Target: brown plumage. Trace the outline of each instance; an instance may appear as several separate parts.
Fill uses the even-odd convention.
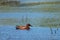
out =
[[[28,26],[32,26],[30,24],[26,24],[26,26],[16,26],[16,29],[25,30],[29,30],[31,28]]]

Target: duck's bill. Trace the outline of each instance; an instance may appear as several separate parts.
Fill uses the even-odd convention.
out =
[[[32,28],[32,25],[31,26]]]

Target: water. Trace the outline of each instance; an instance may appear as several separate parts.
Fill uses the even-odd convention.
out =
[[[53,32],[53,34],[51,34],[51,31],[50,28],[49,28],[50,26],[49,27],[47,21],[52,18],[53,19],[53,21],[51,20],[49,23],[52,23],[53,24],[54,23],[54,24],[59,24],[60,23],[60,19],[59,18],[60,18],[60,4],[43,4],[43,5],[34,5],[33,7],[32,5],[30,6],[30,5],[28,5],[26,6],[25,4],[24,6],[20,6],[20,7],[0,7],[0,24],[1,26],[0,26],[0,40],[60,40],[60,27],[58,31],[56,30],[56,28],[52,28],[52,32]],[[30,23],[33,27],[32,26],[30,30],[16,30],[16,28],[15,27],[16,25],[24,25],[28,23]],[[40,1],[40,2],[46,2],[46,0],[21,0],[21,3],[38,2]],[[48,1],[51,2],[51,1],[59,1],[59,0],[47,0]],[[42,24],[46,26],[41,26],[40,24]],[[44,21],[46,21],[45,23]],[[58,25],[58,27],[60,26]],[[54,27],[53,25],[52,27]],[[48,19],[48,20],[45,19]],[[55,20],[54,20],[55,19]],[[47,24],[47,25],[46,25]],[[47,27],[46,27],[47,26]],[[57,26],[56,27],[57,27]],[[55,33],[56,32],[56,33]]]
[[[50,19],[51,18],[55,18],[56,21],[54,22],[59,22],[58,19],[60,20],[59,18],[60,16],[59,12],[7,12],[3,13],[4,12],[0,13],[0,25],[22,25],[23,23],[23,25],[27,23],[30,23],[34,26],[38,25],[37,26],[39,25],[45,20],[48,18]],[[52,20],[52,22],[53,22],[53,21]],[[43,21],[42,21],[42,20],[43,20]]]
[[[16,31],[15,26],[0,26],[0,40],[59,40],[60,38],[59,39],[60,35],[60,31],[59,33],[60,30],[56,32],[58,33],[54,34],[56,33],[52,34],[51,35],[50,28],[49,27],[45,28],[47,27],[42,28],[44,27],[31,27],[31,29],[29,30],[17,30]],[[53,33],[54,31],[54,30],[57,28],[53,28]]]

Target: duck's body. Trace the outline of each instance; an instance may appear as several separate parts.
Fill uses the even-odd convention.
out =
[[[25,30],[29,30],[30,29],[29,25],[30,26],[32,25],[28,24],[25,26],[16,26],[16,29]]]

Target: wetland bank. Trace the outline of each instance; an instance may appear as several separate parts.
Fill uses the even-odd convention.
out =
[[[44,2],[36,2],[36,0],[30,0],[31,1],[26,0],[28,1],[21,1],[23,0],[19,1],[23,4],[20,5],[19,3],[19,6],[13,5],[14,6],[10,5],[8,7],[8,3],[7,5],[5,4],[6,5],[1,5],[0,8],[0,40],[60,40],[60,2],[58,1],[54,1],[50,2],[52,1],[45,3],[47,2],[42,1]],[[16,28],[16,25],[24,25],[28,23],[29,23],[34,27],[30,27],[32,28],[28,31],[26,30],[16,30],[15,26]],[[37,0],[37,1],[41,1],[39,0]],[[27,2],[29,3],[26,3]],[[33,3],[30,3],[31,2]]]

